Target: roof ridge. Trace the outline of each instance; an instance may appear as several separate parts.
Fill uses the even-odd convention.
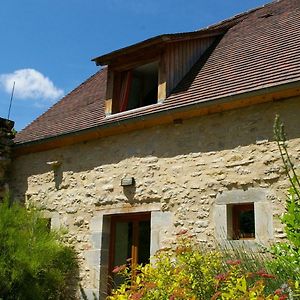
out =
[[[251,14],[261,9],[263,9],[269,6],[271,6],[278,2],[285,1],[283,0],[274,0],[261,6],[255,7],[257,8],[252,8],[246,11],[232,16],[224,20],[222,20],[216,23],[214,23],[203,28],[199,28],[199,29],[195,31],[200,31],[204,30],[217,28],[226,26],[226,23],[228,23],[228,27],[231,27],[238,23],[240,18],[244,19],[245,18],[249,16]]]

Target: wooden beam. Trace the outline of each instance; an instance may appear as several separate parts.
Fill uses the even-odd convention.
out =
[[[149,51],[144,51],[141,53],[135,53],[135,55],[125,56],[123,56],[115,60],[113,60],[115,61],[109,65],[112,69],[120,72],[129,70],[142,65],[158,60],[161,53],[161,48],[156,48],[158,49],[147,50]]]
[[[147,51],[151,51],[155,49],[155,48],[164,47],[164,44],[173,42],[191,40],[217,36],[224,34],[230,26],[226,27],[219,29],[206,29],[199,31],[190,32],[175,34],[166,34],[155,37],[115,51],[109,53],[92,59],[92,61],[95,61],[97,65],[109,65],[119,59],[123,57],[130,56],[134,56],[139,53],[143,53]]]
[[[112,114],[112,101],[113,97],[114,81],[114,74],[113,69],[112,71],[110,67],[108,67],[107,76],[107,84],[106,93],[105,110],[105,115],[107,116]]]
[[[107,99],[109,100],[105,100],[105,115],[108,116],[112,114],[112,99]]]
[[[167,95],[167,81],[166,62],[165,53],[163,53],[160,57],[159,65],[158,78],[158,103],[160,103],[164,101],[166,99]]]

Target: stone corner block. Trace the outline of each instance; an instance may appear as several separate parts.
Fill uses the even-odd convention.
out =
[[[103,215],[101,214],[102,215],[97,215],[92,218],[91,217],[90,224],[90,231],[93,232],[100,232],[102,231],[103,223]]]

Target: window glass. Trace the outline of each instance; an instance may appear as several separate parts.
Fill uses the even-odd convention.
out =
[[[145,64],[137,67],[120,73],[115,73],[113,108],[113,113],[121,112],[145,106],[157,103],[158,93],[158,61]]]
[[[119,286],[123,281],[122,276],[112,273],[112,270],[117,266],[127,265],[131,263],[132,269],[137,264],[145,264],[149,262],[150,254],[150,213],[148,214],[132,214],[117,216],[113,216],[111,220],[111,231],[110,266],[111,275],[113,280],[113,286]]]
[[[232,204],[227,206],[227,214],[228,218],[227,220],[228,224],[227,228],[228,234],[228,238],[233,240],[246,239],[255,239],[255,220],[254,207],[254,203],[246,203],[244,204]]]

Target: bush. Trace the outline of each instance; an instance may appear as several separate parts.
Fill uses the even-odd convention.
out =
[[[68,287],[68,280],[70,280],[77,270],[77,264],[75,252],[61,242],[59,233],[50,231],[47,226],[47,221],[41,217],[40,213],[33,208],[28,210],[21,205],[16,203],[11,203],[7,198],[4,202],[0,203],[0,298],[7,300],[14,299],[33,299],[37,300],[42,299],[66,299],[63,295]]]
[[[276,276],[273,275],[264,270],[262,270],[255,272],[245,272],[245,268],[241,264],[241,260],[231,260],[227,262],[230,268],[226,273],[220,274],[216,276],[217,282],[216,286],[217,290],[215,294],[210,298],[213,300],[232,300],[236,299],[263,300],[263,299],[270,300],[283,300],[288,298],[289,289],[288,285],[286,289],[278,288],[270,293],[267,292],[267,288],[271,282],[277,279]]]
[[[209,299],[213,293],[215,288],[215,275],[220,272],[222,264],[220,252],[214,251],[205,251],[194,244],[192,239],[181,237],[178,239],[176,249],[164,249],[159,251],[154,257],[154,263],[143,266],[138,266],[134,272],[137,275],[133,276],[130,266],[123,265],[115,268],[114,272],[120,272],[124,277],[125,282],[117,289],[113,291],[111,296],[106,299],[112,300],[133,299],[145,299],[149,300],[164,299]]]
[[[273,246],[271,250],[274,255],[274,259],[270,264],[276,274],[286,274],[286,276],[295,281],[300,281],[300,182],[292,161],[288,152],[288,146],[286,141],[286,137],[283,124],[278,116],[276,116],[274,127],[274,133],[282,159],[286,173],[289,179],[291,186],[288,192],[286,203],[286,210],[281,219],[282,224],[284,225],[284,229],[287,235],[287,242],[283,243],[278,243]]]
[[[177,246],[173,249],[164,249],[159,251],[153,258],[153,263],[143,266],[137,266],[133,272],[129,264],[116,267],[114,271],[124,276],[124,283],[107,298],[109,300],[141,299],[145,300],[164,299],[179,300],[192,299],[220,299],[224,300],[243,299],[271,299],[275,300],[284,299],[286,291],[281,288],[287,281],[286,277],[273,276],[267,268],[267,257],[262,254],[253,252],[249,250],[236,248],[212,250],[196,244],[193,239],[188,237],[185,234],[177,240]]]

